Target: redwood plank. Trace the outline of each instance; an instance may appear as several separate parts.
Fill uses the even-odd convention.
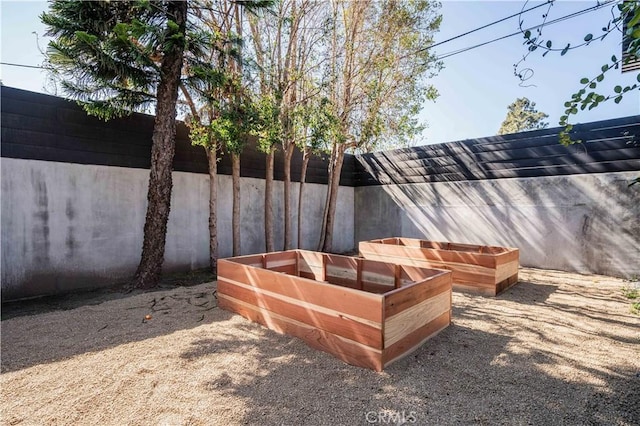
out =
[[[442,275],[437,277],[429,278],[422,282],[390,292],[384,295],[384,304],[385,318],[389,318],[426,299],[433,297],[438,294],[451,290],[452,286],[452,282],[451,273],[447,271],[442,271]]]
[[[220,260],[218,264],[218,277],[246,284],[276,293],[342,312],[348,315],[361,318],[378,323],[382,323],[381,296],[352,289],[315,281],[305,278],[277,273],[259,268],[243,265],[227,260]]]
[[[509,249],[501,253],[500,253],[496,255],[497,259],[497,266],[499,266],[503,264],[515,261],[519,263],[519,250],[517,249]]]
[[[443,270],[439,269],[429,269],[406,265],[401,265],[402,275],[402,279],[408,281],[420,281],[427,277],[435,276],[439,274]]]
[[[394,286],[392,285],[383,285],[379,283],[375,282],[362,281],[363,290],[365,291],[378,294],[383,294],[390,291],[394,290]]]
[[[448,313],[451,309],[451,291],[449,290],[426,299],[409,307],[395,315],[386,318],[384,326],[384,348],[389,347],[414,331],[428,324],[443,314]]]
[[[454,263],[472,265],[476,265],[489,268],[495,268],[496,264],[496,260],[495,255],[466,252],[443,250],[432,248],[423,248],[419,249],[405,246],[397,246],[385,244],[373,244],[366,242],[361,242],[359,246],[359,250],[365,258],[374,259],[372,255],[379,255],[392,256],[398,258],[410,258],[428,261]]]
[[[498,294],[518,283],[518,273],[516,272],[515,274],[508,278],[502,281],[496,285],[496,294]]]
[[[361,290],[359,285],[358,285],[356,280],[348,278],[344,278],[337,276],[328,275],[326,281],[328,283],[344,287]]]
[[[450,325],[450,319],[449,312],[444,313],[429,323],[409,334],[405,337],[387,348],[383,349],[382,359],[383,367],[385,367],[409,354],[417,349],[421,346],[428,340]]]
[[[269,268],[270,271],[288,274],[289,275],[297,276],[295,264],[291,264],[293,265],[286,265],[274,267]]]
[[[485,296],[496,296],[496,291],[495,286],[491,287],[480,287],[476,285],[470,284],[465,284],[453,283],[453,290],[460,292]]]
[[[270,269],[281,266],[288,265],[295,265],[296,261],[296,257],[297,253],[294,251],[287,251],[283,252],[274,252],[265,254],[265,268]]]
[[[353,365],[372,369],[376,371],[382,371],[382,355],[381,351],[371,348],[313,327],[287,318],[262,308],[258,308],[226,296],[220,295],[218,304],[221,308],[235,312],[252,321],[257,322],[277,332],[294,336],[300,338],[313,348],[329,353],[347,363]]]
[[[381,324],[377,328],[370,325],[359,322],[344,315],[339,312],[327,310],[308,304],[302,304],[292,299],[286,300],[267,294],[247,289],[220,278],[218,282],[218,294],[231,297],[278,314],[284,316],[366,345],[371,347],[382,349],[382,344]]]

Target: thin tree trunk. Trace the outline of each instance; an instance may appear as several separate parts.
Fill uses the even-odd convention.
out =
[[[217,167],[217,145],[211,141],[211,135],[209,135],[209,145],[203,147],[207,156],[210,182],[209,183],[209,241],[210,251],[209,255],[211,272],[215,275],[217,275],[218,246],[217,237],[217,190],[218,186]],[[182,82],[180,88],[187,102],[194,120],[200,125],[202,125],[202,121],[192,97]],[[209,110],[209,117],[211,121],[211,113]]]
[[[266,252],[274,252],[273,224],[273,210],[272,206],[273,192],[274,159],[274,154],[275,150],[272,146],[266,156],[266,168],[265,191],[265,234]]]
[[[335,162],[334,160],[336,153],[337,144],[333,142],[331,155],[329,160],[328,169],[328,177],[327,190],[324,209],[322,218],[323,218],[320,230],[320,237],[317,249],[318,251],[322,251],[324,244],[326,236],[326,232],[327,228],[326,226],[330,204],[331,193],[330,189],[332,185],[333,179],[333,170]]]
[[[297,247],[302,249],[302,236],[303,216],[302,212],[303,198],[303,192],[305,184],[306,178],[307,169],[310,157],[310,151],[308,147],[305,147],[303,155],[303,159],[302,164],[300,181],[298,203],[298,219],[297,242]]]
[[[331,252],[333,248],[332,246],[334,222],[335,216],[341,171],[344,158],[345,147],[344,144],[339,144],[336,151],[335,162],[332,172],[332,179],[331,184],[328,189],[329,193],[329,202],[327,214],[325,237],[322,249],[323,252]]]
[[[240,234],[240,154],[232,153],[232,183],[233,193],[232,222],[233,256],[237,256],[241,255]]]
[[[217,148],[215,146],[206,148],[206,151],[208,160],[210,184],[209,187],[209,235],[210,257],[210,266],[213,274],[217,275],[218,246],[217,235],[217,192],[218,188],[217,165]]]
[[[295,146],[294,144],[288,142],[284,155],[284,180],[283,184],[284,188],[284,250],[291,250],[291,235],[292,231],[291,220],[291,162]]]
[[[169,216],[172,186],[172,169],[175,150],[175,140],[176,126],[175,122],[177,98],[183,59],[184,47],[183,43],[173,43],[171,48],[163,56],[160,68],[160,80],[157,91],[156,114],[152,139],[151,165],[147,200],[148,204],[144,229],[144,238],[141,259],[135,275],[136,284],[137,288],[150,288],[156,286],[160,279],[165,249],[167,224]],[[170,1],[167,5],[167,13],[179,28],[179,32],[183,37],[186,29],[187,9],[187,3],[180,1]]]

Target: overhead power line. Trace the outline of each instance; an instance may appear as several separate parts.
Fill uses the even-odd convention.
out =
[[[602,8],[618,1],[619,0],[609,0],[609,1],[597,4],[597,5],[560,17],[542,24],[530,27],[523,31],[519,31],[503,36],[481,43],[443,54],[437,57],[437,60],[441,60],[480,47],[508,38],[524,33],[526,31],[531,31],[546,26],[561,22]]]
[[[40,66],[29,65],[23,64],[10,63],[4,62],[0,62],[1,65],[11,66],[25,68],[40,69],[44,69],[44,67]]]
[[[533,26],[523,31],[518,31],[481,43],[445,53],[437,57],[437,60],[445,59],[495,42],[521,34],[525,31],[529,31],[557,23],[597,10],[610,4],[615,3],[620,0],[609,0],[590,7],[555,19],[539,25]],[[546,2],[525,10],[474,29],[421,49],[423,51],[443,44],[496,24],[543,6],[547,5],[556,0],[549,0]],[[1,65],[35,69],[46,69],[41,66],[28,65],[4,62],[0,62]]]
[[[556,0],[549,0],[546,2],[541,4],[511,15],[492,22],[477,28],[471,30],[434,44],[426,47],[419,51],[424,51],[460,38],[478,31],[484,29],[512,18],[523,14],[554,2]]]

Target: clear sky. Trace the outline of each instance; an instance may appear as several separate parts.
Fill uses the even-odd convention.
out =
[[[551,53],[544,58],[536,51],[524,63],[535,73],[525,84],[530,87],[521,87],[520,82],[513,74],[513,66],[526,52],[522,36],[516,36],[444,59],[444,69],[432,81],[441,94],[437,101],[426,103],[420,117],[428,123],[421,144],[442,142],[495,135],[506,114],[507,106],[518,97],[526,97],[535,102],[538,109],[549,114],[550,125],[555,127],[564,110],[564,102],[581,87],[579,78],[596,76],[601,66],[609,61],[612,54],[620,55],[621,34],[613,32],[603,41],[597,41],[585,47],[569,51],[565,56]],[[41,47],[46,48],[46,39],[42,38],[44,28],[37,16],[46,9],[46,2],[1,0],[0,4],[1,22],[1,42],[0,59],[4,62],[32,65],[40,65],[43,59],[36,44],[35,32],[39,34]],[[507,1],[442,1],[443,24],[436,38],[438,42],[513,14],[543,2]],[[587,33],[598,35],[611,18],[611,6],[543,28],[543,36],[553,41],[554,46],[580,43]],[[46,84],[46,75],[42,70],[13,67],[2,65],[0,77],[5,85],[33,91],[54,94],[53,89]],[[620,104],[608,102],[589,112],[582,112],[575,120],[579,122],[587,122],[640,114],[640,92],[636,90],[625,97]],[[518,18],[509,20],[435,48],[436,54],[441,55],[518,31]],[[555,1],[549,13],[549,21],[595,5],[596,1],[566,1]],[[608,73],[603,83],[607,88],[634,83],[637,73],[622,74],[615,70]],[[522,15],[525,27],[541,24],[546,7]]]

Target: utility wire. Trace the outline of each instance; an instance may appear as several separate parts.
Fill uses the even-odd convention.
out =
[[[436,60],[441,60],[485,45],[521,34],[525,31],[529,31],[546,26],[567,20],[599,9],[619,0],[611,0],[606,2],[597,4],[597,5],[560,17],[542,24],[531,27],[523,31],[519,31],[503,36],[478,44],[440,55]]]
[[[18,67],[26,68],[39,69],[45,69],[44,67],[40,66],[29,65],[12,63],[2,62],[0,62],[1,65],[11,66]]]
[[[590,7],[547,22],[544,24],[536,25],[525,30],[531,31],[544,26],[550,25],[582,15],[599,9],[619,0],[610,0]],[[514,17],[539,7],[546,5],[556,0],[548,0],[547,2],[531,8],[519,13],[506,17],[483,26],[427,47],[420,50],[422,51],[429,49],[464,36],[503,21]],[[440,55],[437,60],[445,59],[455,55],[505,39],[524,33],[521,31],[516,31],[516,32],[503,36],[478,44]],[[11,63],[4,62],[0,62],[1,65],[37,69],[45,69],[41,66],[37,66]]]
[[[519,12],[514,14],[479,27],[466,32],[455,36],[445,40],[423,48],[419,51],[425,51],[443,44],[457,39],[478,31],[502,22],[512,18],[523,14],[538,8],[549,4],[554,2],[556,0],[549,0],[546,2],[541,4]]]

